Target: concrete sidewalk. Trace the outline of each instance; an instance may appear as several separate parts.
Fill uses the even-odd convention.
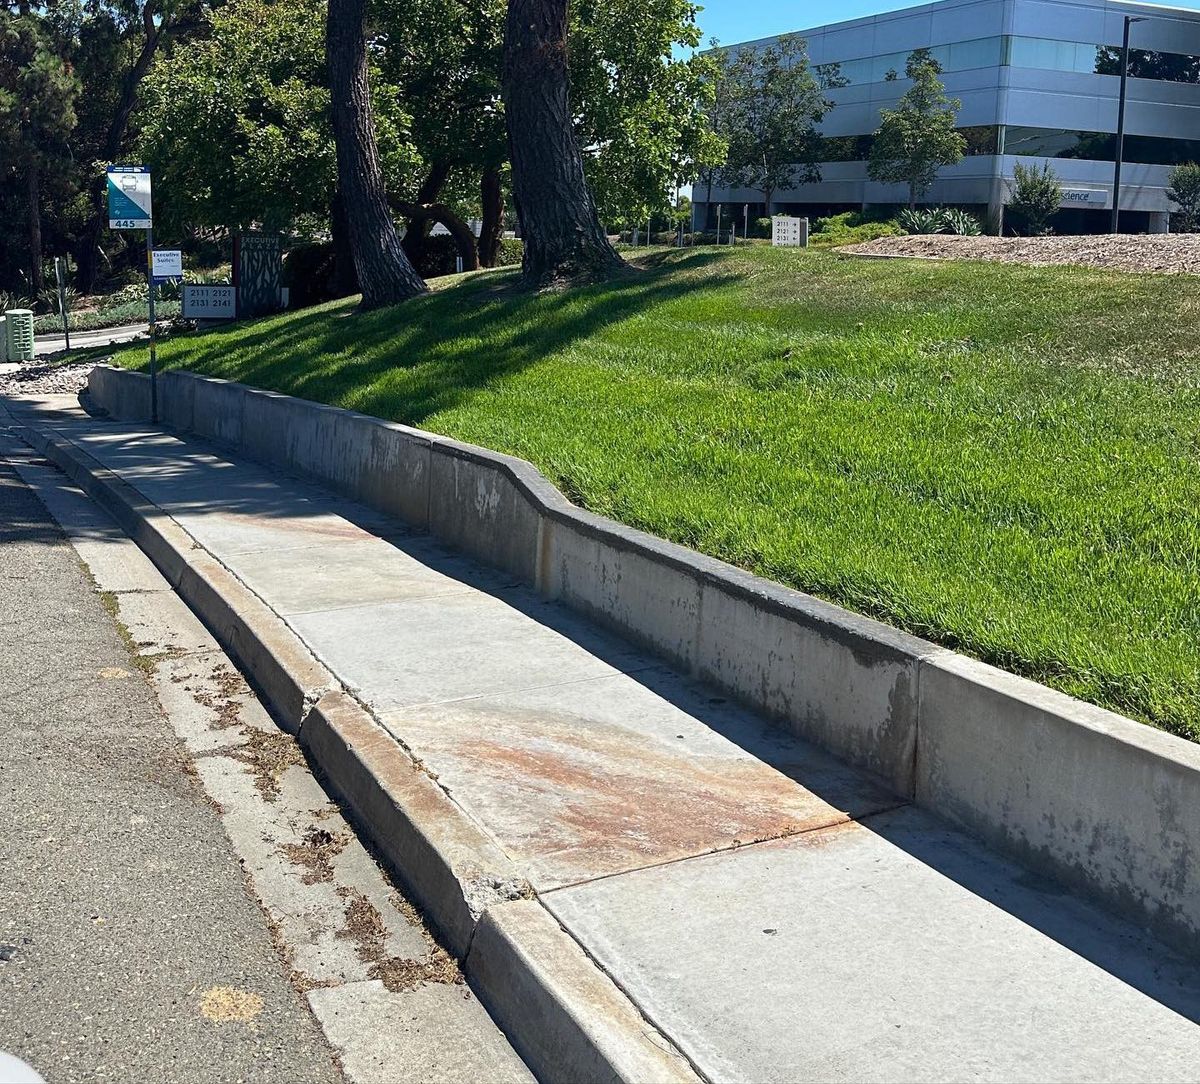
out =
[[[707,1080],[1191,1080],[1200,1062],[1200,970],[1108,915],[1059,891],[893,796],[882,785],[749,714],[552,603],[395,522],[310,485],[145,426],[94,420],[62,400],[25,411],[28,424],[54,429],[158,505],[271,608],[520,870],[546,908]]]

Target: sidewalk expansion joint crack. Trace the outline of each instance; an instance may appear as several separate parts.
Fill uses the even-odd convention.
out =
[[[747,841],[739,841],[691,854],[582,879],[539,891],[539,897],[562,891],[643,871],[669,867],[717,855],[733,853],[784,840],[835,830],[844,830],[855,825],[861,825],[874,818],[912,805],[908,799],[897,798],[895,802],[857,817],[847,816],[843,819],[828,823],[785,829],[778,833]]]

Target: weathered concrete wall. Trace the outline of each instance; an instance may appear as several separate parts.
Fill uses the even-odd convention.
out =
[[[168,373],[160,382],[160,409],[166,424],[224,441],[265,462],[315,478],[343,494],[402,518],[522,580],[662,656],[842,758],[879,775],[896,791],[967,828],[1026,864],[1098,899],[1191,953],[1200,952],[1200,748],[704,556],[578,509],[527,462],[378,419],[185,373]],[[92,402],[116,417],[143,420],[150,414],[147,377],[99,366],[88,381]]]

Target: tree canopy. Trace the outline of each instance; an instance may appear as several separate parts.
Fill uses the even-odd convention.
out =
[[[826,96],[826,88],[809,63],[806,41],[797,35],[785,35],[766,47],[749,46],[717,54],[723,86],[717,95],[729,150],[721,174],[726,183],[762,192],[769,214],[774,192],[821,180],[822,141],[818,127],[833,104]]]
[[[961,101],[949,98],[940,79],[941,67],[927,49],[918,49],[908,56],[905,75],[912,83],[895,108],[881,110],[881,123],[873,142],[869,164],[869,176],[876,181],[907,184],[909,191],[909,206],[913,208],[933,184],[941,167],[956,164],[966,153],[966,140],[956,127]]]
[[[57,51],[48,28],[36,17],[0,12],[0,205],[14,210],[25,201],[25,260],[12,253],[7,285],[35,296],[43,290],[42,245],[42,189],[48,178],[69,186],[69,137],[77,123],[75,108],[80,83]],[[3,239],[4,251],[14,247],[12,238]]]

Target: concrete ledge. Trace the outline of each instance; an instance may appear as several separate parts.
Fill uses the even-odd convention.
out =
[[[642,1084],[699,1084],[700,1079],[686,1060],[672,1048],[538,902],[527,899],[491,907],[480,922],[464,970],[498,1024],[508,1033],[519,1053],[540,1081],[597,1084],[626,1081]]]
[[[401,749],[397,742],[355,701],[343,692],[330,692],[311,709],[300,730],[300,741],[340,799],[347,805],[422,907],[436,922],[450,950],[460,958],[466,955],[477,921],[490,904],[528,895],[532,891],[503,853]]]
[[[170,374],[191,393],[169,392],[198,433],[242,431],[244,415],[257,427],[282,417],[287,451],[280,459],[279,442],[261,432],[240,446],[275,464],[307,474],[365,503],[400,516],[651,650],[813,743],[881,777],[895,792],[963,825],[1014,857],[1094,897],[1192,954],[1200,953],[1200,763],[1195,745],[1105,712],[1102,744],[1089,731],[1098,710],[1049,690],[1002,674],[903,632],[575,507],[527,462],[417,430],[192,374]],[[145,418],[149,406],[142,376],[100,366],[89,381],[94,401],[115,416]],[[1111,787],[1098,802],[1087,773],[1119,781],[1123,772],[1138,786]],[[206,416],[213,411],[228,411],[228,421]]]
[[[947,652],[926,662],[921,677],[916,799],[1029,866],[1099,900],[1183,950],[1195,954],[1200,918],[1198,826],[1200,822],[1200,747],[963,656]]]

